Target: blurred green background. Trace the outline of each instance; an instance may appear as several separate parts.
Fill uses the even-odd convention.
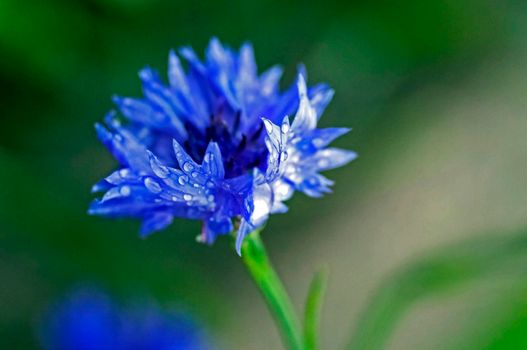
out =
[[[140,96],[140,85],[136,72],[146,64],[165,71],[168,49],[190,44],[200,53],[213,34],[234,48],[247,39],[253,42],[261,70],[279,62],[286,68],[285,83],[293,81],[297,62],[306,63],[310,82],[329,81],[337,93],[321,121],[321,126],[350,126],[354,130],[336,144],[359,152],[360,157],[350,165],[326,174],[337,182],[333,194],[317,201],[298,194],[290,202],[290,214],[272,217],[262,237],[300,312],[313,271],[325,263],[332,270],[322,323],[322,349],[341,349],[350,342],[356,349],[527,349],[527,138],[527,3],[523,1],[473,0],[341,1],[239,1],[86,0],[82,1],[0,0],[0,349],[38,349],[34,334],[42,310],[78,282],[91,282],[110,290],[118,299],[147,295],[164,305],[177,305],[200,319],[222,349],[279,349],[280,341],[269,314],[228,241],[220,238],[212,248],[194,242],[200,223],[179,220],[164,232],[139,240],[137,222],[107,220],[86,215],[91,185],[114,168],[115,162],[95,137],[93,126],[111,107],[111,94]]]

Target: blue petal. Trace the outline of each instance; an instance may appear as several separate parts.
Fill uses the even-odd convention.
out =
[[[208,46],[206,50],[207,63],[217,69],[223,70],[229,73],[233,74],[234,62],[234,56],[232,52],[228,48],[224,48],[220,42],[217,38],[213,37],[210,41]]]
[[[313,108],[315,109],[317,117],[320,118],[328,104],[330,103],[334,95],[334,90],[330,88],[327,84],[319,84],[309,89],[309,94],[308,92],[310,102]]]
[[[246,220],[242,219],[238,231],[235,245],[236,251],[239,256],[241,256],[241,248],[245,237],[256,229],[257,228],[253,226],[246,221]]]
[[[246,199],[246,211],[244,214],[244,218],[254,227],[260,226],[266,222],[271,211],[273,198],[273,193],[271,185],[265,181],[265,176],[255,169],[252,192]]]
[[[292,196],[294,192],[294,188],[292,184],[282,179],[278,179],[271,184],[273,195],[273,200],[271,209],[271,213],[284,213],[288,211],[287,206],[282,202],[289,200]]]
[[[181,118],[183,114],[183,109],[177,100],[164,88],[155,72],[148,68],[144,68],[139,74],[143,84],[143,91],[149,102],[153,107],[153,111],[156,111],[149,117],[154,119],[156,123],[163,126],[161,127],[173,129],[179,139],[184,139],[188,137],[187,131]]]
[[[280,97],[274,105],[268,110],[268,115],[269,119],[276,123],[281,120],[284,116],[293,114],[298,109],[299,105],[299,95],[298,90],[299,80],[297,79]],[[299,71],[296,77],[302,77],[304,76],[299,68]],[[302,78],[304,82],[305,86],[305,80],[306,79]],[[267,116],[267,114],[263,115]]]
[[[262,119],[264,123],[267,134],[267,136],[265,140],[266,146],[269,152],[266,173],[266,180],[270,183],[280,176],[283,170],[283,164],[286,160],[288,156],[286,149],[290,130],[289,118],[286,116],[283,120],[281,126],[277,126],[270,121],[264,118]]]
[[[123,168],[115,171],[92,187],[92,192],[98,192],[102,190],[106,190],[113,186],[120,185],[127,183],[132,183],[137,180],[137,176],[128,168]]]
[[[200,241],[210,244],[214,243],[215,239],[218,235],[229,234],[233,229],[232,220],[227,216],[217,213],[203,221],[202,234],[200,238]]]
[[[134,217],[138,217],[146,210],[151,210],[160,206],[153,202],[148,202],[142,199],[137,198],[133,198],[129,195],[127,196],[117,195],[116,192],[120,190],[116,188],[113,188],[108,191],[111,194],[104,199],[92,201],[89,208],[88,213],[91,215],[102,215],[110,217],[122,217],[127,216]]]
[[[316,148],[320,149],[325,147],[337,138],[345,134],[351,130],[350,128],[326,128],[322,129],[317,129],[313,131],[310,135],[311,142]]]
[[[254,51],[251,43],[245,42],[240,49],[239,58],[239,66],[238,75],[246,77],[252,79],[256,78],[257,74],[257,68],[254,55]]]
[[[279,82],[283,73],[282,67],[278,66],[273,66],[262,74],[260,78],[260,93],[264,96],[268,96],[277,94],[279,89]]]
[[[325,193],[331,193],[330,185],[331,187],[334,183],[334,182],[319,174],[312,174],[306,177],[303,182],[297,185],[297,189],[305,193],[306,195],[317,198],[322,196]]]
[[[147,159],[147,155],[145,146],[137,141],[137,140],[131,133],[120,127],[117,121],[111,119],[115,115],[111,113],[106,117],[107,121],[111,123],[110,127],[116,132],[114,133],[111,132],[102,125],[97,123],[95,126],[98,137],[114,156],[123,166],[135,169],[138,171],[142,171],[146,170]]]
[[[307,95],[307,89],[305,81],[303,76],[299,75],[297,84],[298,90],[298,94],[300,101],[299,107],[294,119],[291,127],[292,131],[298,135],[301,135],[306,132],[312,130],[316,128],[317,122],[317,118],[315,109],[311,105]]]
[[[209,116],[213,113],[215,104],[214,97],[211,90],[211,86],[209,78],[207,75],[207,71],[205,67],[197,57],[194,51],[188,47],[184,47],[180,49],[179,53],[188,61],[190,70],[187,76],[187,80],[194,97],[193,101],[196,108],[200,113],[202,117]]]
[[[193,171],[194,171],[199,168],[198,167],[198,166],[195,162],[187,153],[181,145],[175,140],[173,140],[173,145],[177,161],[181,170],[188,175],[191,175]]]
[[[190,92],[186,76],[180,61],[174,50],[170,50],[169,55],[169,61],[168,76],[170,85],[183,93],[187,96]]]
[[[141,226],[140,233],[141,237],[145,237],[156,231],[162,230],[163,229],[172,223],[173,219],[173,215],[167,211],[157,211],[150,214],[144,218]]]
[[[327,148],[317,152],[310,161],[315,162],[317,171],[322,171],[340,167],[346,164],[355,159],[357,156],[356,152],[351,151],[333,148]]]
[[[225,174],[221,153],[218,144],[215,142],[210,142],[205,153],[203,164],[203,168],[205,172],[215,179],[223,179]]]
[[[183,166],[190,171],[188,172],[168,167],[164,165],[150,152],[150,162],[152,170],[160,180],[158,181],[151,179],[144,184],[160,198],[171,204],[181,203],[206,210],[214,204],[211,200],[211,196],[215,190],[216,184],[205,176],[200,166],[194,163],[192,168]]]

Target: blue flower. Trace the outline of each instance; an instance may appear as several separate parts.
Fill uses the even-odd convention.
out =
[[[203,334],[189,318],[182,314],[163,312],[155,305],[127,307],[122,307],[114,303],[109,296],[98,290],[90,288],[83,288],[77,290],[52,308],[45,319],[41,331],[41,337],[43,348],[57,350],[143,350],[151,349],[164,350],[204,350],[210,348]]]
[[[211,244],[218,235],[227,234],[238,228],[237,247],[238,254],[245,235],[264,224],[271,213],[284,213],[288,209],[283,202],[290,198],[296,189],[313,198],[328,193],[333,182],[318,172],[344,165],[356,157],[354,152],[326,147],[336,138],[350,130],[346,128],[317,128],[318,120],[333,96],[333,90],[323,83],[307,89],[304,69],[300,67],[297,82],[283,92],[278,88],[282,70],[278,65],[258,75],[251,44],[244,44],[238,53],[222,45],[217,39],[212,39],[206,51],[206,58],[202,63],[191,48],[184,47],[178,52],[188,62],[188,71],[184,70],[178,56],[172,50],[169,56],[168,85],[162,82],[157,73],[148,67],[139,73],[143,88],[144,98],[115,97],[114,102],[124,119],[122,124],[115,111],[110,112],[105,119],[105,125],[97,124],[96,129],[100,139],[119,162],[120,168],[95,185],[93,191],[105,191],[104,197],[91,203],[89,213],[114,217],[134,217],[142,220],[141,234],[146,235],[166,227],[176,217],[200,220],[204,223],[199,240]],[[288,115],[294,115],[293,122],[289,122]]]

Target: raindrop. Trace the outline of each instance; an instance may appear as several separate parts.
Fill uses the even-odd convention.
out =
[[[130,174],[130,170],[127,168],[123,168],[125,169],[121,169],[119,172],[120,177],[125,178],[129,176]]]
[[[194,166],[189,162],[187,162],[183,164],[183,170],[187,172],[189,172],[194,169]]]
[[[297,184],[301,182],[302,179],[300,175],[296,172],[291,174],[287,177],[294,183],[298,183]]]
[[[178,179],[179,184],[181,185],[185,185],[188,181],[188,177],[184,175],[183,175],[178,178]]]
[[[185,201],[191,201],[192,199],[192,195],[188,194],[184,194],[183,197]]]
[[[129,186],[124,186],[120,188],[120,194],[123,196],[129,196],[131,192],[131,190]]]
[[[324,168],[328,166],[329,165],[329,161],[326,159],[321,159],[318,161],[318,165],[320,168]]]
[[[159,177],[163,179],[168,177],[169,173],[169,171],[167,167],[163,166],[156,161],[154,160],[152,161],[151,162],[151,167],[154,173]]]
[[[158,193],[162,191],[162,189],[160,185],[153,179],[149,177],[144,180],[144,183],[148,190],[153,193]]]
[[[313,145],[318,148],[320,148],[324,146],[324,140],[319,138],[316,138],[312,140]]]
[[[283,162],[287,160],[288,156],[288,153],[284,151],[285,152],[282,152],[280,156],[280,160]]]

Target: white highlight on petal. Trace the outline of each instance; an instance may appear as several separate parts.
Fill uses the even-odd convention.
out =
[[[251,221],[255,222],[259,222],[266,219],[269,214],[270,210],[270,202],[262,198],[256,198],[254,201],[254,209],[251,216]]]

